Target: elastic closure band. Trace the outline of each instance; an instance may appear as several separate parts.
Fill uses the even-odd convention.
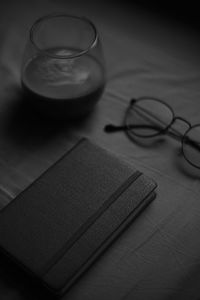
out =
[[[117,188],[117,189],[102,205],[92,216],[87,219],[87,220],[76,232],[63,246],[52,258],[40,272],[42,276],[49,272],[49,271],[61,258],[76,242],[95,222],[98,218],[100,218],[103,213],[108,209],[110,205],[115,202],[120,195],[135,181],[142,175],[142,173],[138,171],[134,172],[131,176],[127,178],[124,183]]]

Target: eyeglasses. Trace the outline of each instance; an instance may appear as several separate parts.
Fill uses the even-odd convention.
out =
[[[111,124],[106,125],[104,129],[107,132],[115,132],[123,130],[127,132],[130,137],[135,138],[133,137],[147,138],[154,137],[163,134],[167,134],[173,137],[181,140],[182,148],[182,152],[184,157],[189,163],[195,167],[200,169],[200,124],[192,125],[188,121],[181,117],[175,115],[173,109],[166,103],[159,99],[146,97],[142,97],[137,99],[131,99],[131,100],[125,115],[124,123],[122,126],[118,126]],[[171,127],[178,120],[186,124],[188,128],[183,134]]]

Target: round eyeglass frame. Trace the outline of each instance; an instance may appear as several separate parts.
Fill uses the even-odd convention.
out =
[[[188,163],[189,163],[196,168],[200,169],[200,164],[199,166],[194,163],[190,160],[187,157],[184,150],[184,141],[186,137],[190,131],[197,127],[200,127],[200,124],[191,125],[191,123],[185,119],[181,117],[175,115],[174,111],[171,106],[162,100],[154,97],[141,97],[136,99],[132,98],[128,107],[125,114],[124,122],[126,130],[126,133],[130,136],[136,136],[142,138],[149,138],[158,136],[162,134],[166,134],[172,125],[177,119],[181,120],[186,123],[189,127],[185,132],[183,135],[180,135],[181,141],[181,150],[184,157]],[[161,103],[163,105],[169,109],[172,115],[172,119],[170,123],[164,128],[157,132],[153,134],[145,135],[138,134],[131,130],[130,126],[131,125],[127,123],[128,114],[130,113],[130,109],[132,109],[134,105],[135,104],[140,101],[144,101],[142,100],[148,100]]]

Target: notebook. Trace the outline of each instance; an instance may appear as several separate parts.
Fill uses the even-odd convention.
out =
[[[106,248],[143,209],[151,201],[155,198],[156,183],[117,156],[84,138],[79,141],[76,145],[35,181],[0,212],[0,249],[22,267],[35,277],[55,294],[63,294],[75,281],[94,261]]]

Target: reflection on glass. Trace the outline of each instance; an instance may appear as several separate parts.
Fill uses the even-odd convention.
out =
[[[22,67],[22,85],[25,92],[28,96],[27,101],[29,100],[44,112],[51,115],[59,117],[64,116],[68,118],[80,116],[90,111],[99,99],[103,91],[105,83],[105,70],[103,54],[99,36],[93,23],[86,19],[67,15],[50,15],[37,20],[33,25],[30,32],[30,39],[27,44],[24,55]]]

